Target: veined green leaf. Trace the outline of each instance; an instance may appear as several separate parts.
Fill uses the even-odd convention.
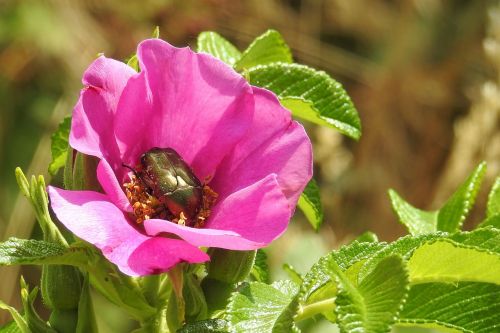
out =
[[[10,265],[31,264],[57,264],[83,266],[87,264],[89,259],[89,253],[86,248],[80,247],[73,247],[67,248],[58,244],[50,242],[35,240],[28,240],[13,238],[9,238],[7,241],[0,243],[0,266]]]
[[[484,282],[500,284],[500,255],[495,253],[457,243],[450,240],[443,239],[424,244],[416,249],[408,261],[408,267],[411,283],[415,284],[433,282],[452,282],[469,281]]]
[[[215,32],[207,31],[199,34],[197,40],[197,52],[204,52],[210,54],[215,57],[232,66],[240,59],[241,55],[240,51],[232,44],[221,36]]]
[[[437,230],[451,232],[459,230],[470,210],[473,206],[483,178],[486,171],[486,163],[482,162],[469,176],[466,180],[449,199],[439,211],[437,221]]]
[[[235,68],[238,72],[258,65],[263,65],[275,62],[282,62],[289,63],[293,62],[291,52],[288,46],[285,42],[280,33],[274,30],[269,30],[255,39],[247,49],[242,54],[240,59],[235,63]]]
[[[69,135],[71,124],[71,117],[65,117],[51,137],[51,148],[52,160],[50,164],[48,170],[51,175],[55,175],[59,169],[65,165],[67,152],[69,141]]]
[[[411,287],[409,295],[400,316],[399,323],[406,325],[437,328],[441,331],[446,328],[462,332],[494,332],[498,331],[500,320],[500,286],[495,284],[471,282],[462,282],[457,284],[441,283],[430,283],[415,285]]]
[[[270,277],[269,268],[267,262],[267,255],[263,249],[258,249],[256,253],[254,264],[251,270],[250,274],[253,278],[256,281],[266,283],[270,283]]]
[[[399,196],[396,191],[390,189],[389,194],[393,209],[398,216],[401,223],[406,226],[411,235],[416,235],[430,233],[436,231],[438,211],[423,211],[412,206]]]
[[[322,71],[318,71],[303,65],[282,63],[274,63],[266,65],[259,65],[251,68],[244,72],[248,75],[251,84],[271,90],[280,98],[282,105],[290,110],[294,116],[325,126],[329,126],[354,139],[359,139],[361,135],[361,123],[356,110],[350,98],[340,84]]]
[[[395,321],[408,293],[408,275],[402,258],[396,255],[390,255],[382,260],[373,271],[362,280],[357,287],[339,271],[335,266],[330,266],[332,277],[338,279],[339,292],[337,297],[335,310],[341,332],[388,332]]]
[[[302,211],[313,228],[317,231],[321,225],[323,221],[323,210],[321,202],[319,188],[315,180],[311,178],[311,180],[307,185],[300,197],[298,202],[298,206]]]
[[[298,289],[291,281],[283,281],[283,283],[275,286],[257,282],[246,283],[234,293],[228,306],[226,315],[231,331],[237,333],[241,332],[250,333],[285,332],[289,332],[293,330],[294,324],[293,318],[296,313],[296,309],[297,305],[296,296]]]
[[[337,251],[333,251],[320,259],[304,277],[299,296],[299,310],[297,316],[297,320],[310,317],[310,315],[319,312],[329,320],[333,322],[336,320],[334,312],[335,299],[337,296],[337,286],[336,281],[331,279],[331,273],[328,267],[334,264],[338,265],[341,271],[346,273],[348,280],[352,275],[346,272],[351,267],[357,263],[361,263],[386,245],[382,243],[362,242],[353,241],[355,242],[341,248]],[[353,284],[357,285],[357,281],[352,280]]]
[[[220,319],[209,319],[188,324],[187,324],[177,331],[177,333],[227,333],[227,321]]]
[[[476,247],[476,248],[495,253],[500,255],[500,231],[492,228],[488,228],[484,229],[480,229],[469,232],[458,232],[450,236],[449,239],[460,244],[468,246]]]
[[[406,226],[409,231],[412,235],[417,235],[431,233],[437,231],[454,232],[459,230],[469,212],[473,206],[483,177],[486,170],[486,164],[484,161],[473,171],[465,181],[448,200],[441,209],[434,211],[426,211],[415,208],[403,199],[393,190],[389,190],[389,194],[392,206],[398,216],[401,223]]]

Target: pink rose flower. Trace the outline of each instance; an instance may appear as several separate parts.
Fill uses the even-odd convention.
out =
[[[282,107],[273,92],[249,85],[243,77],[221,61],[207,54],[195,53],[188,48],[176,48],[157,38],[141,42],[137,51],[141,72],[137,72],[121,62],[101,56],[90,65],[83,77],[84,88],[74,109],[69,142],[74,149],[99,158],[97,176],[104,193],[89,191],[69,191],[53,187],[48,188],[52,208],[59,220],[77,236],[93,244],[124,273],[133,276],[165,272],[180,262],[197,263],[209,260],[209,256],[198,247],[215,247],[237,250],[251,250],[266,246],[285,231],[300,195],[312,175],[312,161],[311,144],[302,126],[291,119],[291,113]],[[132,218],[134,210],[124,190],[133,173],[122,165],[137,166],[141,155],[153,147],[173,148],[190,167],[198,179],[219,195],[202,227],[193,227],[155,217],[139,221]]]

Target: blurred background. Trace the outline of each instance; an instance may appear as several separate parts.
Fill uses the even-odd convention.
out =
[[[291,47],[296,61],[325,71],[342,83],[352,98],[362,120],[363,134],[359,142],[352,141],[329,129],[306,124],[315,148],[315,177],[320,184],[326,220],[319,233],[314,233],[298,211],[289,231],[268,250],[275,278],[285,277],[280,265],[287,261],[304,273],[317,257],[348,242],[367,229],[375,232],[381,240],[392,241],[406,232],[391,211],[387,190],[392,187],[415,206],[425,209],[437,209],[481,160],[488,161],[488,173],[475,210],[464,228],[469,229],[483,217],[485,197],[495,177],[500,174],[500,141],[499,122],[500,100],[499,76],[500,64],[500,10],[496,1],[434,0],[268,0],[264,1],[200,0],[164,1],[80,0],[10,1],[0,0],[0,233],[2,240],[12,236],[27,238],[37,233],[32,212],[27,202],[19,193],[14,175],[14,168],[19,165],[28,174],[47,174],[47,166],[50,161],[50,136],[62,118],[70,113],[79,93],[82,73],[99,52],[116,59],[125,59],[133,53],[138,42],[150,36],[155,26],[160,26],[160,37],[177,46],[194,45],[199,32],[207,30],[217,31],[243,50],[254,37],[271,27],[280,31]],[[99,324],[104,332],[123,332],[131,327],[120,311],[97,297],[94,302],[106,307]],[[18,268],[0,268],[0,299],[14,305],[18,304]],[[37,284],[40,271],[35,267],[23,267],[22,272],[33,286]],[[309,332],[331,332],[320,324]],[[6,312],[0,312],[0,324],[9,318]]]

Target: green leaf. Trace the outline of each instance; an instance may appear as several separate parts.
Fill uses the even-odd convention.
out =
[[[437,222],[437,230],[451,232],[458,231],[467,215],[474,204],[478,192],[484,175],[486,171],[486,163],[482,162],[469,176],[463,184],[458,189],[439,211]]]
[[[496,253],[457,243],[450,240],[443,239],[424,244],[416,249],[408,261],[408,267],[411,283],[416,284],[432,282],[454,282],[467,281],[484,282],[500,284],[500,255]]]
[[[338,265],[343,273],[357,263],[361,263],[385,246],[381,243],[374,243],[366,242],[362,243],[355,241],[350,244],[341,248],[337,251],[333,251],[320,259],[304,277],[299,296],[299,310],[296,319],[299,321],[310,317],[318,313],[320,313],[333,323],[336,319],[333,311],[337,294],[337,286],[335,281],[331,279],[331,275],[328,267],[331,265]]]
[[[215,57],[232,66],[240,59],[241,55],[240,51],[232,44],[228,41],[218,34],[214,32],[207,31],[200,33],[197,39],[197,52],[204,52],[210,54]]]
[[[10,265],[31,264],[62,264],[80,266],[86,266],[89,260],[89,253],[86,248],[80,247],[73,247],[67,248],[61,245],[55,243],[37,240],[28,240],[13,238],[13,237],[4,242],[0,243],[0,266]]]
[[[354,139],[359,139],[361,135],[361,123],[356,110],[350,98],[342,86],[323,71],[318,71],[303,65],[282,63],[275,63],[267,65],[261,65],[250,68],[246,73],[249,77],[251,84],[271,90],[280,98],[282,105],[290,110],[294,116],[325,126],[329,126]]]
[[[15,321],[10,321],[10,322],[0,328],[0,333],[23,333]]]
[[[495,284],[467,282],[462,282],[457,284],[441,283],[431,283],[416,285],[411,288],[407,301],[401,313],[399,323],[413,326],[430,327],[437,327],[440,331],[444,328],[448,328],[466,332],[497,332],[500,321],[500,286]]]
[[[227,321],[220,319],[210,319],[187,324],[177,331],[177,333],[224,333],[228,332],[227,329]]]
[[[419,235],[439,231],[454,232],[459,230],[469,212],[473,206],[482,180],[486,170],[486,164],[484,161],[473,171],[465,181],[448,200],[441,209],[434,211],[426,211],[418,209],[412,206],[403,199],[393,190],[389,190],[389,194],[392,206],[398,216],[401,223],[406,226],[409,231],[412,235]]]
[[[26,321],[23,317],[15,308],[8,305],[1,301],[0,302],[0,309],[6,310],[9,311],[15,322],[20,332],[25,333],[32,333],[28,326],[27,322]]]
[[[477,228],[484,228],[490,226],[497,229],[500,229],[500,214],[496,214],[498,215],[494,215],[486,219],[477,226]]]
[[[289,278],[295,283],[299,285],[301,285],[303,281],[303,279],[300,273],[298,273],[292,265],[285,263],[282,267],[284,271],[288,274]]]
[[[35,287],[30,293],[28,286],[25,281],[22,276],[20,280],[21,288],[21,298],[23,306],[24,313],[24,317],[26,321],[31,332],[36,333],[59,333],[49,326],[45,321],[40,318],[35,309],[33,303],[34,303],[38,293],[38,287]]]
[[[279,32],[273,30],[269,30],[255,39],[247,49],[242,54],[240,60],[236,62],[235,67],[236,71],[242,71],[258,65],[263,65],[276,62],[292,63],[293,61],[290,49]]]
[[[160,32],[159,27],[160,26],[155,26],[155,27],[152,33],[151,37],[155,39],[158,39],[159,37]]]
[[[137,56],[138,55],[134,54],[127,60],[126,64],[132,68],[137,72],[141,71],[140,70],[140,69]]]
[[[69,136],[71,124],[71,117],[67,116],[69,117],[65,117],[51,137],[51,146],[52,160],[49,166],[48,170],[51,175],[55,175],[59,169],[65,165],[66,161],[67,151],[69,143]]]
[[[389,189],[389,195],[393,209],[398,216],[401,223],[406,226],[411,235],[416,235],[430,233],[436,231],[438,211],[423,211],[412,206],[399,196],[395,190]]]
[[[255,261],[251,271],[250,273],[254,280],[260,282],[266,283],[270,283],[270,275],[269,268],[267,262],[267,256],[266,252],[262,249],[258,249],[256,253]]]
[[[500,214],[500,177],[496,178],[495,182],[490,192],[488,197],[487,208],[487,213],[486,215],[488,218],[496,215]]]
[[[320,193],[319,188],[315,180],[311,179],[304,190],[299,199],[298,203],[298,207],[300,208],[315,231],[317,232],[323,221],[323,210],[320,197]]]
[[[469,232],[459,232],[454,234],[449,237],[449,239],[460,244],[474,247],[498,254],[500,254],[500,231],[492,228],[488,228],[486,229],[480,229]]]
[[[489,226],[491,226],[495,228],[500,229],[500,177],[498,177],[495,182],[489,194],[488,198],[486,215],[486,219],[477,226],[479,228],[483,228]]]
[[[370,231],[366,231],[354,240],[360,243],[367,242],[378,242],[378,236],[374,233]]]
[[[402,258],[396,255],[391,255],[380,261],[376,268],[360,282],[357,287],[340,271],[338,266],[332,265],[329,266],[332,275],[332,279],[336,278],[338,282],[339,291],[336,302],[337,306],[335,310],[337,314],[338,322],[341,332],[388,332],[391,326],[395,321],[408,293],[408,275]]]
[[[385,243],[361,243],[356,241],[341,248],[337,251],[333,251],[321,258],[317,263],[312,266],[310,271],[305,276],[301,289],[300,300],[301,304],[306,305],[324,299],[325,289],[331,291],[328,293],[331,297],[335,297],[336,290],[335,283],[331,281],[331,277],[326,268],[334,262],[338,265],[343,272],[356,263],[365,260],[385,247]],[[316,297],[317,292],[321,294],[321,297]]]
[[[226,317],[232,332],[258,333],[275,332],[290,332],[294,326],[293,317],[295,316],[297,304],[296,299],[297,287],[290,281],[284,281],[277,285],[269,285],[259,282],[245,283],[238,291],[234,293],[228,306]]]

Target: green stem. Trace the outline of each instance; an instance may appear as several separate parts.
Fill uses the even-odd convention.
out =
[[[141,328],[133,333],[139,332],[144,333],[163,333],[170,332],[167,326],[166,313],[166,308],[161,308],[155,316],[144,322],[141,322]]]
[[[296,322],[304,320],[314,316],[314,315],[331,311],[335,308],[335,297],[333,298],[328,298],[299,308],[298,312],[294,319]]]

